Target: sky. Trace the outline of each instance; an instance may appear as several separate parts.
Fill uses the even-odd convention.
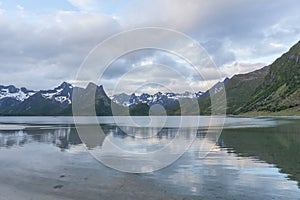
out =
[[[123,1],[117,0],[0,0],[0,85],[13,85],[36,90],[54,88],[64,81],[71,82],[75,81],[78,70],[89,52],[106,39],[121,32],[144,27],[158,27],[172,29],[183,33],[199,43],[206,51],[215,64],[219,72],[217,75],[206,68],[205,80],[194,79],[195,73],[188,64],[181,59],[169,53],[156,50],[142,50],[130,53],[122,56],[111,64],[99,82],[109,92],[115,93],[140,91],[152,93],[162,90],[180,92],[192,89],[198,91],[204,91],[218,81],[235,74],[249,72],[270,64],[293,45],[300,40],[300,21],[299,2],[295,0],[280,0],[276,1],[266,0],[184,0],[129,0]],[[168,66],[180,74],[181,79],[165,70],[160,66]]]

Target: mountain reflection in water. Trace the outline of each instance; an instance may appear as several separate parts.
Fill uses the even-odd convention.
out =
[[[226,152],[227,156],[235,157],[239,159],[251,160],[251,162],[266,162],[278,168],[280,173],[287,174],[289,179],[297,181],[300,187],[300,125],[299,120],[284,120],[289,123],[279,123],[275,126],[265,127],[241,127],[225,128],[222,133],[217,143],[215,150],[222,151]],[[64,125],[28,125],[12,127],[5,129],[6,124],[2,124],[0,131],[0,150],[4,149],[21,148],[31,144],[36,143],[58,147],[63,152],[74,147],[83,145],[74,125],[70,124]],[[160,130],[156,128],[147,127],[141,128],[125,127],[118,127],[112,124],[102,125],[102,129],[107,137],[114,138],[118,141],[127,141],[131,145],[130,141],[140,137],[145,138],[152,137],[151,145],[155,146],[173,139],[178,132],[178,128],[164,128]],[[202,129],[188,128],[184,128],[184,134],[186,138],[196,137],[196,138],[190,150],[185,155],[185,159],[189,158],[191,163],[195,163],[199,159],[197,147],[200,141],[204,139],[206,135],[206,131]],[[221,162],[216,160],[204,159],[202,163],[206,165],[214,163],[214,165]],[[102,141],[96,141],[91,148],[96,148],[102,145]],[[195,174],[197,166],[203,168],[199,165],[191,164],[193,169]],[[142,144],[141,146],[133,146],[130,148],[143,148]],[[123,131],[126,130],[133,134],[127,134]],[[158,173],[166,173],[164,169]],[[208,156],[213,157],[214,151]],[[183,165],[186,174],[186,166]],[[83,147],[80,151],[85,151]],[[278,121],[274,120],[275,124]]]

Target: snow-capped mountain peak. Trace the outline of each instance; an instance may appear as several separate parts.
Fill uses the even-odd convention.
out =
[[[23,88],[16,88],[16,87],[12,85],[6,86],[2,86],[1,84],[0,89],[0,99],[9,98],[15,99],[15,100],[19,101],[23,101],[27,99],[31,96],[35,94],[37,92],[32,91],[22,87]]]
[[[165,105],[169,103],[173,103],[179,100],[185,100],[197,98],[198,100],[204,93],[200,91],[199,92],[193,93],[189,92],[179,93],[174,93],[168,92],[166,93],[158,92],[152,95],[151,94],[143,93],[140,95],[135,95],[137,94],[133,93],[130,95],[123,93],[110,96],[110,97],[114,102],[127,107],[131,107],[138,104],[143,103],[150,105],[157,104]]]
[[[66,103],[71,104],[72,102],[71,100],[72,96],[73,86],[70,84],[66,82],[64,82],[59,86],[57,87],[52,90],[43,90],[42,89],[41,94],[44,98],[54,100],[61,103]]]

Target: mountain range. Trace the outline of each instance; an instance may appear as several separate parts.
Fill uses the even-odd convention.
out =
[[[170,92],[166,93],[158,92],[152,95],[147,93],[144,93],[140,95],[135,95],[137,94],[133,93],[130,95],[123,93],[110,96],[111,99],[115,102],[126,107],[133,107],[137,105],[137,104],[141,104],[143,103],[148,105],[151,106],[155,104],[159,104],[163,106],[167,106],[168,104],[172,104],[177,102],[179,100],[183,101],[191,99],[200,99],[201,97],[204,93],[200,91],[195,93],[192,93],[187,91],[183,93],[174,93]]]
[[[98,86],[92,83],[91,83],[85,88],[73,87],[70,83],[64,82],[54,89],[37,91],[29,90],[23,87],[21,88],[17,88],[13,85],[5,86],[0,86],[0,115],[72,115],[72,105],[73,91],[76,90],[81,92],[83,96],[92,91],[95,86],[96,95],[95,93],[97,115],[112,115],[111,104],[113,103],[120,108],[128,108],[134,111],[142,105],[139,104],[145,104],[150,107],[155,104],[159,104],[169,109],[174,108],[178,108],[179,104],[178,100],[187,102],[191,99],[199,99],[203,93],[201,92],[194,93],[186,92],[182,94],[168,93],[163,93],[159,92],[153,95],[145,93],[138,95],[134,93],[130,95],[124,93],[108,97],[103,88],[103,86]]]
[[[95,109],[97,115],[112,115],[111,105],[119,108],[121,116],[124,110],[129,109],[131,115],[147,115],[151,106],[158,104],[164,107],[168,115],[181,115],[181,110],[180,105],[191,105],[189,114],[199,114],[199,113],[193,113],[193,106],[198,106],[190,103],[197,101],[201,114],[206,115],[210,114],[211,109],[210,96],[211,92],[218,93],[225,86],[227,105],[227,114],[233,114],[256,113],[260,112],[269,113],[288,111],[292,111],[296,113],[300,113],[300,41],[287,52],[277,59],[272,64],[250,73],[234,75],[231,79],[227,78],[222,82],[217,83],[209,90],[205,92],[200,91],[195,93],[188,92],[182,93],[160,93],[150,94],[144,93],[140,95],[122,93],[108,97],[102,86],[98,86],[91,82],[86,88],[73,87],[70,83],[65,82],[53,89],[36,91],[23,88],[17,88],[13,85],[5,86],[0,85],[0,115],[8,116],[29,115],[33,116],[54,115],[72,115],[72,98],[74,90],[80,91],[81,97],[83,97],[91,91],[95,91]],[[86,115],[83,111],[82,115]]]

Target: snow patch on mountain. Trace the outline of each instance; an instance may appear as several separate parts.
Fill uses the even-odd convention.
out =
[[[199,99],[205,93],[198,91],[200,92],[193,93],[189,92],[179,93],[170,93],[172,92],[165,93],[159,92],[152,95],[146,93],[140,94],[142,95],[137,95],[134,93],[130,95],[123,93],[110,96],[111,99],[116,103],[124,106],[129,107],[142,103],[149,104],[147,105],[159,104],[164,105],[168,103],[173,102],[180,100],[187,99]]]
[[[63,103],[67,101],[69,105],[70,104],[73,102],[70,100],[70,98],[63,96],[57,96],[59,97],[55,97],[55,100],[61,103]]]
[[[38,93],[44,98],[59,102],[59,103],[64,104],[71,104],[72,102],[72,97],[73,87],[71,84],[64,82],[59,86],[51,90],[45,90],[37,91],[27,90],[27,89],[23,87],[21,88],[17,88],[13,85],[5,86],[0,85],[0,100],[5,99],[5,98],[17,100],[17,101],[22,102],[26,100],[32,96]]]
[[[72,99],[72,95],[73,87],[71,84],[64,82],[59,86],[57,87],[52,90],[47,90],[41,91],[41,93],[42,97],[56,101],[60,103],[64,103],[71,104],[72,102],[71,97]]]
[[[35,92],[33,91],[29,91],[25,88],[17,88],[14,86],[0,86],[0,99],[9,98],[15,99],[15,100],[19,101],[23,101],[27,99],[31,96],[35,94]]]

